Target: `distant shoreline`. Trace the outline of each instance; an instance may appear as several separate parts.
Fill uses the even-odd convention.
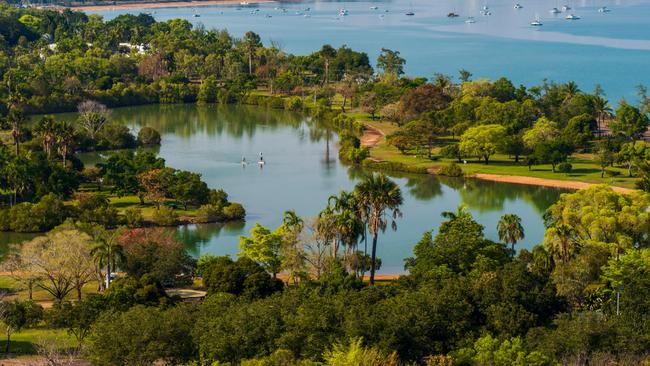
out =
[[[196,1],[180,1],[158,2],[129,2],[113,4],[97,5],[87,5],[66,7],[66,8],[77,11],[90,11],[113,10],[146,9],[172,8],[185,7],[196,7],[220,5],[236,5],[240,4],[241,0],[200,0]],[[247,2],[250,4],[267,3],[274,2],[274,0],[248,0]]]

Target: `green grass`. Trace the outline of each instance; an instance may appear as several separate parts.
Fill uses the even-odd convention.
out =
[[[156,207],[154,204],[148,202],[141,206],[138,196],[131,195],[120,197],[113,195],[109,195],[109,203],[118,210],[119,213],[124,213],[125,210],[129,208],[134,207],[141,209],[142,214],[145,220],[151,220]],[[189,206],[187,210],[184,210],[182,204],[177,204],[175,211],[180,217],[191,217],[196,215],[198,208]]]
[[[0,289],[8,292],[7,299],[12,300],[14,299],[25,300],[29,299],[29,292],[26,286],[8,275],[0,275]],[[36,286],[33,287],[32,299],[36,302],[46,306],[50,304],[54,299],[50,293]],[[96,293],[98,285],[96,281],[91,281],[82,288],[82,297],[89,294]],[[76,290],[74,290],[65,298],[68,300],[76,300],[77,296]]]
[[[567,160],[573,165],[572,173],[561,173],[553,172],[550,164],[532,166],[531,171],[522,161],[515,163],[513,158],[503,154],[495,154],[487,165],[474,158],[467,158],[467,164],[461,164],[463,171],[469,175],[478,173],[504,175],[522,176],[557,180],[576,181],[591,183],[603,183],[626,188],[634,188],[637,178],[627,176],[627,170],[621,166],[608,167],[607,171],[618,172],[617,176],[601,178],[601,171],[600,166],[589,154],[575,154]],[[420,168],[434,168],[456,161],[455,159],[440,158],[434,161],[425,156],[405,155],[394,147],[388,145],[384,139],[371,149],[371,158],[378,160],[392,161]],[[371,121],[365,118],[364,123],[373,128],[380,130],[386,135],[393,133],[398,127],[394,124],[383,121]],[[451,142],[455,141],[449,137],[443,139]],[[440,148],[434,148],[434,156]]]
[[[25,329],[20,332],[12,334],[10,344],[9,353],[20,355],[31,355],[36,354],[36,345],[40,342],[55,342],[59,347],[66,348],[72,348],[77,346],[76,339],[65,330],[61,329],[51,329],[41,326],[35,328]],[[6,344],[6,334],[2,334],[4,335],[0,342],[3,352]]]

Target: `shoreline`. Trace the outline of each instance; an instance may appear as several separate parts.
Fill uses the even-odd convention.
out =
[[[599,183],[592,183],[577,181],[571,181],[532,177],[525,176],[505,175],[482,173],[478,173],[467,176],[472,178],[497,182],[528,185],[542,186],[556,188],[573,189],[578,190],[588,188]],[[636,191],[633,189],[610,185],[607,185],[613,190],[618,193],[628,194]]]
[[[91,11],[114,10],[150,9],[172,8],[189,7],[202,7],[220,5],[240,5],[240,0],[203,0],[193,1],[188,1],[151,2],[132,2],[115,4],[87,5],[64,7],[62,8],[77,11]],[[255,4],[276,2],[274,0],[252,0],[247,1],[250,5]]]

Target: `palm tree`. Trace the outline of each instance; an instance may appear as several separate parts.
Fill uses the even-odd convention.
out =
[[[324,79],[324,83],[327,84],[329,83],[329,71],[330,61],[335,57],[337,52],[331,45],[328,44],[323,46],[321,50],[319,52],[320,57],[323,59],[325,68],[324,73],[325,71]]]
[[[577,84],[573,81],[568,82],[562,86],[563,92],[565,96],[564,100],[566,101],[572,98],[580,92],[580,90]]]
[[[256,51],[261,45],[261,39],[259,35],[251,31],[245,33],[242,43],[244,49],[248,57],[249,74],[253,74],[253,57]]]
[[[370,284],[373,286],[376,266],[376,254],[378,235],[380,231],[384,232],[388,224],[387,211],[390,213],[391,226],[395,231],[396,227],[395,218],[402,216],[399,207],[403,202],[403,199],[401,191],[398,185],[383,174],[371,174],[355,186],[355,193],[359,201],[362,212],[368,224],[368,228],[373,237],[372,244]]]
[[[110,284],[112,270],[116,269],[118,264],[125,260],[125,255],[123,246],[117,243],[117,238],[120,233],[116,230],[109,234],[108,232],[104,232],[98,235],[97,245],[91,250],[91,253],[101,274],[101,268],[106,267],[105,287],[108,288]]]
[[[597,114],[597,127],[599,136],[601,135],[602,127],[605,117],[610,116],[613,110],[609,105],[608,100],[601,96],[593,96],[593,102],[594,108]]]
[[[56,131],[56,141],[58,145],[58,151],[62,158],[63,167],[67,166],[66,165],[66,160],[68,153],[70,147],[74,140],[75,134],[74,127],[69,123],[64,121],[57,123]]]
[[[283,215],[283,225],[293,231],[301,232],[304,226],[304,222],[302,218],[296,214],[295,210],[286,210]]]
[[[51,155],[51,150],[53,145],[55,141],[57,129],[57,124],[55,120],[52,116],[46,116],[41,119],[39,123],[35,129],[35,132],[42,138],[43,149],[46,153],[49,159]]]
[[[502,216],[497,225],[498,234],[500,240],[508,244],[511,244],[511,250],[514,258],[515,252],[515,244],[520,240],[525,239],[524,230],[521,224],[521,218],[514,214],[506,214]]]
[[[544,245],[553,256],[556,261],[566,262],[572,258],[576,253],[579,247],[579,243],[577,242],[575,229],[567,224],[560,223],[546,230]]]
[[[21,111],[16,109],[12,109],[9,113],[7,117],[7,121],[11,128],[11,134],[14,142],[15,148],[15,152],[18,156],[20,150],[19,146],[21,137],[23,132],[22,127],[25,121],[25,117]]]
[[[461,204],[457,207],[456,212],[449,211],[445,211],[441,213],[441,216],[451,221],[458,219],[465,218],[471,218],[471,214],[468,209],[468,208],[465,204]]]

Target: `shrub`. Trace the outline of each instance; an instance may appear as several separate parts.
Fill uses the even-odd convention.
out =
[[[284,101],[281,97],[267,97],[265,103],[268,107],[275,109],[284,109],[285,106]]]
[[[144,223],[144,219],[142,213],[140,209],[136,207],[129,207],[124,211],[125,221],[127,227],[132,228],[137,228],[142,227]]]
[[[362,162],[362,166],[363,166],[369,169],[384,171],[395,171],[420,174],[424,174],[428,171],[424,167],[410,166],[399,162],[381,161],[375,161],[367,159]]]
[[[178,216],[175,211],[171,208],[167,206],[162,205],[161,207],[154,211],[153,216],[152,214],[152,219],[154,223],[160,226],[172,226],[176,225],[178,220]]]
[[[441,149],[440,150],[440,155],[446,158],[455,159],[456,159],[460,162],[462,158],[462,154],[459,148],[458,144],[453,144],[445,146]]]
[[[209,204],[222,207],[228,204],[228,195],[224,190],[220,189],[211,189],[208,195],[208,202]]]
[[[159,132],[153,128],[149,127],[143,127],[138,134],[137,140],[139,145],[145,146],[149,146],[160,145],[161,141],[161,136]]]
[[[303,102],[301,98],[296,96],[292,97],[285,100],[285,109],[293,111],[297,111],[302,110],[303,106]]]
[[[104,126],[98,135],[97,149],[122,149],[135,147],[136,143],[135,137],[131,133],[127,126],[116,123],[112,123]]]
[[[226,220],[240,220],[245,218],[246,214],[246,212],[244,208],[241,204],[237,203],[230,203],[229,205],[223,208],[223,214]]]
[[[570,163],[564,162],[557,165],[556,171],[562,173],[570,173],[572,170],[572,166]]]
[[[10,213],[9,209],[4,209],[0,210],[0,231],[9,231],[10,229],[11,224]]]
[[[220,221],[224,219],[224,210],[222,206],[207,204],[202,206],[197,210],[196,217],[196,223],[207,223]]]
[[[438,172],[439,175],[447,176],[452,177],[460,177],[464,175],[462,168],[457,164],[453,162],[450,164],[441,166],[439,171]]]
[[[622,174],[618,171],[612,170],[605,170],[604,175],[608,177],[620,176],[618,175]]]

